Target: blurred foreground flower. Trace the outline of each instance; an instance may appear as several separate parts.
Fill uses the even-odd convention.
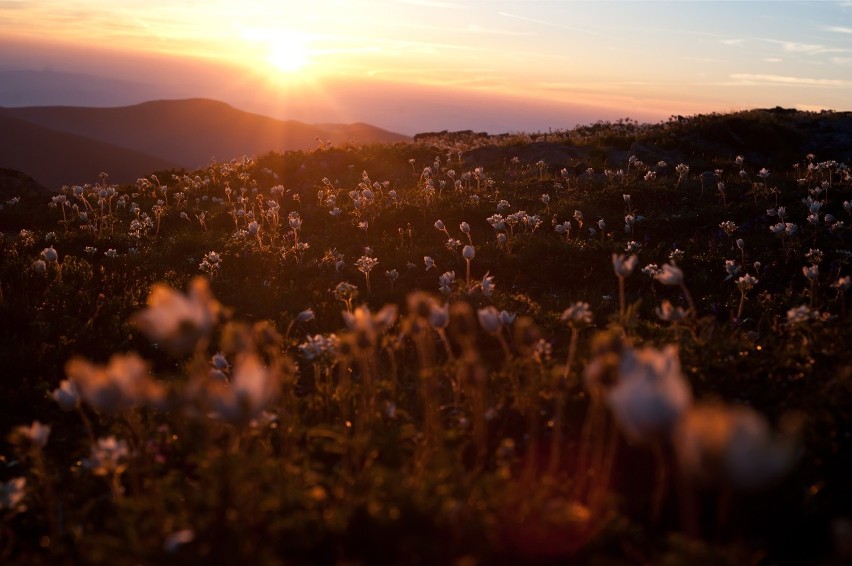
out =
[[[636,441],[647,440],[666,432],[675,424],[685,410],[691,405],[692,395],[690,387],[682,373],[676,345],[668,345],[662,351],[651,348],[644,348],[639,350],[627,349],[622,355],[618,370],[618,381],[607,394],[607,402],[617,421],[628,437]]]
[[[184,295],[163,284],[155,284],[147,300],[148,308],[133,315],[132,321],[151,341],[162,346],[173,355],[179,356],[193,351],[200,340],[211,332],[221,312],[221,305],[215,300],[206,279],[198,277],[192,280],[188,294]]]
[[[25,477],[18,477],[12,479],[7,482],[0,482],[0,511],[8,509],[13,513],[26,511],[27,506],[23,503],[26,495],[26,487],[27,481]]]
[[[165,387],[160,383],[155,381],[149,376],[147,363],[135,353],[128,354],[114,354],[106,366],[94,364],[81,357],[76,357],[69,360],[65,367],[66,374],[80,392],[80,397],[96,410],[104,412],[116,412],[127,408],[148,404],[159,404],[165,397]]]
[[[206,390],[207,402],[214,415],[226,421],[233,423],[246,423],[260,414],[277,396],[279,391],[277,375],[275,371],[263,365],[261,359],[255,353],[240,355],[235,364],[230,384],[219,381],[210,381]]]
[[[763,416],[747,406],[729,406],[719,403],[705,403],[697,405],[685,414],[675,433],[675,445],[679,462],[684,473],[702,482],[723,481],[741,489],[755,489],[766,486],[779,479],[792,467],[796,455],[798,419],[788,419],[783,425],[780,434],[774,433]]]

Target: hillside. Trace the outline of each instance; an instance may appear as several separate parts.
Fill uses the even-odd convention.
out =
[[[482,564],[850,564],[852,523],[852,327],[848,300],[852,284],[852,181],[849,113],[809,113],[775,109],[677,118],[655,125],[622,120],[539,134],[488,135],[466,131],[420,134],[415,143],[361,145],[264,154],[155,178],[64,189],[49,197],[26,175],[0,168],[0,453],[1,556],[9,564],[95,563]]]
[[[100,172],[108,172],[112,181],[122,183],[134,182],[137,178],[158,170],[180,168],[179,164],[168,159],[150,155],[70,133],[58,131],[9,116],[6,110],[0,109],[0,130],[3,134],[0,138],[0,167],[24,172],[49,189],[55,190],[64,185],[98,183]]]
[[[306,150],[318,147],[318,139],[338,145],[354,141],[360,144],[406,142],[408,137],[365,124],[334,124],[312,125],[296,121],[283,121],[239,110],[221,102],[205,99],[159,100],[131,106],[111,108],[73,107],[64,106],[8,108],[3,111],[9,116],[45,127],[159,157],[189,169],[200,168],[213,160],[224,161],[245,155],[256,155],[273,151]]]

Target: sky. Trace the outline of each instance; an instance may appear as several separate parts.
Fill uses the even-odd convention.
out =
[[[818,2],[644,2],[384,0],[342,1],[162,0],[0,0],[0,70],[88,74],[101,102],[115,89],[115,105],[139,96],[171,98],[195,96],[218,98],[245,110],[313,122],[362,121],[405,134],[434,130],[539,131],[622,117],[653,122],[680,115],[780,106],[808,110],[852,110],[852,1]],[[10,104],[15,84],[0,87],[0,104],[23,106],[36,87],[21,87]],[[50,101],[80,104],[80,91],[74,97],[59,86]]]

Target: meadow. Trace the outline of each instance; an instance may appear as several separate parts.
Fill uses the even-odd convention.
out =
[[[832,563],[852,559],[852,373],[849,314],[852,197],[846,115],[751,111],[673,119],[659,124],[603,122],[566,131],[495,136],[466,132],[421,134],[413,144],[332,146],[319,140],[316,150],[237,158],[195,171],[157,171],[129,185],[110,184],[108,171],[90,185],[65,187],[58,193],[4,194],[0,216],[0,400],[0,563],[401,563],[456,564],[525,563]]]

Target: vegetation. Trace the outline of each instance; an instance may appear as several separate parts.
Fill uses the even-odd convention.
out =
[[[795,563],[849,559],[852,399],[849,319],[851,182],[846,145],[825,133],[842,132],[845,115],[756,111],[638,124],[628,120],[536,135],[488,136],[471,133],[419,135],[416,143],[336,148],[243,158],[194,171],[157,172],[130,185],[96,184],[63,188],[59,194],[2,195],[0,254],[0,397],[3,401],[0,454],[0,561],[13,563],[114,562],[388,563],[607,562]]]

